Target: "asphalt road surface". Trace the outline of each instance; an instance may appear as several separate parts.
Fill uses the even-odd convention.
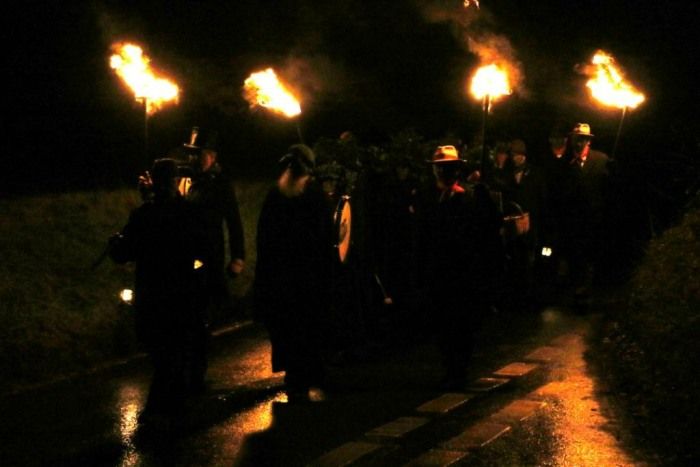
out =
[[[184,429],[176,436],[160,439],[140,437],[137,417],[145,399],[150,371],[146,359],[136,359],[125,365],[3,397],[0,403],[2,417],[0,465],[111,465],[134,466],[177,465],[330,465],[486,465],[617,466],[640,465],[618,440],[622,428],[607,406],[606,398],[585,355],[591,320],[596,318],[595,304],[588,315],[577,315],[564,308],[548,307],[532,313],[492,312],[480,335],[469,374],[471,383],[459,390],[446,392],[437,385],[441,375],[437,348],[429,338],[396,337],[380,344],[361,345],[333,359],[329,369],[329,389],[325,392],[313,391],[309,402],[289,403],[282,387],[282,374],[271,374],[268,342],[264,330],[252,323],[216,337],[211,353],[208,392],[189,405]]]

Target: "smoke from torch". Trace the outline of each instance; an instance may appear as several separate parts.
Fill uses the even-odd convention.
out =
[[[178,86],[164,78],[157,77],[149,65],[150,59],[144,55],[141,47],[128,43],[113,44],[114,53],[110,59],[110,65],[132,90],[137,100],[143,100],[146,106],[146,111],[149,115],[160,109],[166,102],[177,101],[179,94]]]

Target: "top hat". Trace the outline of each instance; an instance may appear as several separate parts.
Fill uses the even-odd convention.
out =
[[[591,132],[590,125],[586,123],[579,123],[571,130],[570,135],[574,136],[578,136],[592,138],[595,136]]]
[[[213,130],[205,130],[197,126],[193,126],[190,133],[189,141],[183,145],[187,149],[197,151],[206,150],[217,151],[218,149],[217,145],[218,133]]]
[[[464,163],[465,161],[459,158],[458,151],[454,146],[450,145],[446,145],[444,146],[438,146],[434,153],[433,152],[432,160],[427,162],[430,163],[438,164],[455,163]]]

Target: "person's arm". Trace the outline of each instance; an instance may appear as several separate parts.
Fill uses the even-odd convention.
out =
[[[230,255],[230,261],[227,265],[227,272],[235,277],[243,271],[245,255],[244,244],[244,234],[239,207],[233,183],[227,179],[223,191],[224,217],[228,234],[228,238]]]
[[[109,242],[109,256],[115,263],[122,264],[136,260],[137,252],[137,246],[139,218],[137,210],[130,214],[128,222],[120,232],[110,237]]]

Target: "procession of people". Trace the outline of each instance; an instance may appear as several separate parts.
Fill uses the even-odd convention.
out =
[[[271,343],[272,372],[283,372],[289,402],[307,401],[311,388],[325,388],[325,366],[333,353],[360,340],[419,335],[433,339],[440,352],[443,378],[435,384],[448,391],[463,388],[481,324],[491,314],[506,308],[511,312],[526,313],[539,309],[549,298],[542,293],[544,282],[570,292],[572,307],[584,311],[599,263],[607,185],[607,155],[590,148],[594,136],[589,125],[580,122],[567,131],[557,125],[549,137],[551,152],[535,165],[522,138],[496,143],[487,160],[469,163],[467,149],[448,144],[434,147],[428,159],[406,154],[393,161],[384,161],[384,172],[366,155],[349,162],[339,157],[320,161],[311,147],[295,143],[279,158],[277,178],[266,197],[257,222],[254,279],[252,288],[253,318],[265,327]],[[140,182],[145,204],[135,210],[124,229],[112,239],[111,257],[118,263],[135,261],[138,332],[152,358],[154,370],[149,398],[140,420],[144,423],[178,418],[187,399],[206,391],[208,324],[213,309],[231,306],[225,275],[235,279],[244,268],[243,228],[234,186],[217,161],[216,132],[195,127],[185,147],[186,159],[159,159]],[[340,200],[350,204],[355,225],[338,210]],[[351,251],[339,255],[339,246],[345,240]],[[337,144],[348,145],[346,133]]]

